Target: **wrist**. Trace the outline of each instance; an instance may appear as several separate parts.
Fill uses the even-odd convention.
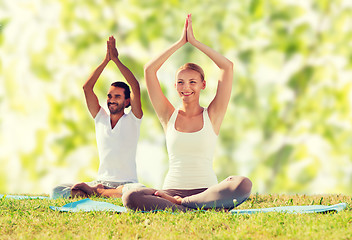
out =
[[[195,46],[196,45],[200,42],[194,38],[190,40],[189,43]]]
[[[181,38],[180,40],[179,38],[179,42],[178,40],[175,45],[179,48],[183,46],[183,45],[187,43],[187,41],[186,40]]]
[[[102,63],[102,64],[106,64],[104,65],[109,64],[107,63],[111,60],[109,59],[104,59]]]

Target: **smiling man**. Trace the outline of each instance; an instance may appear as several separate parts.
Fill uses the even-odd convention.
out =
[[[115,39],[111,36],[107,43],[107,52],[104,60],[95,70],[85,83],[83,87],[84,92],[88,109],[95,122],[96,136],[100,162],[97,180],[85,183],[71,184],[63,184],[54,188],[51,194],[52,198],[81,196],[82,197],[87,197],[91,195],[99,195],[107,197],[121,197],[124,187],[139,186],[137,176],[135,159],[138,139],[139,137],[141,120],[143,115],[140,97],[140,86],[133,74],[118,58],[118,52],[115,46]],[[116,82],[112,83],[108,91],[107,98],[107,105],[110,113],[108,114],[100,105],[97,97],[93,89],[100,75],[111,59],[114,62],[130,86],[132,91],[126,83],[122,82]],[[131,111],[125,114],[125,108],[131,107]]]

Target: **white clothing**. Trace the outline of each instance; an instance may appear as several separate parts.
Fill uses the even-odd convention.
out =
[[[189,133],[177,131],[175,127],[175,124],[178,113],[178,109],[175,109],[167,125],[166,136],[166,141],[169,158],[169,171],[164,182],[163,189],[187,189],[208,188],[218,183],[217,178],[213,170],[213,157],[216,145],[217,137],[214,131],[206,108],[204,108],[203,115],[203,125],[202,129],[196,132]]]
[[[131,111],[121,117],[113,129],[111,127],[110,117],[103,108],[101,108],[95,118],[96,138],[100,162],[97,180],[119,182],[138,182],[136,168],[136,155],[137,143],[139,138],[141,119],[137,119]]]

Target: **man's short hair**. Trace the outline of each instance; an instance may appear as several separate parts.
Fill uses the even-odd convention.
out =
[[[114,82],[110,85],[112,86],[122,88],[124,89],[125,99],[129,99],[130,97],[130,90],[129,86],[126,83],[119,81],[115,82]],[[130,102],[127,107],[126,105],[126,108],[130,106]]]

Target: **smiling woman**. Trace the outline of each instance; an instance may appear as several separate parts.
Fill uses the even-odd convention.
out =
[[[249,197],[252,185],[251,181],[247,178],[242,176],[231,176],[218,184],[216,176],[212,168],[213,158],[217,139],[222,121],[226,112],[231,93],[233,74],[233,65],[231,61],[204,44],[196,40],[193,34],[191,15],[188,15],[186,20],[181,38],[162,54],[147,64],[145,68],[145,77],[148,91],[151,101],[165,132],[167,148],[169,156],[169,171],[166,177],[162,191],[146,188],[128,191],[123,196],[124,205],[135,210],[150,210],[171,208],[171,209],[184,211],[201,208],[231,209],[242,203]],[[161,89],[157,75],[157,71],[172,54],[188,42],[205,54],[220,68],[221,72],[218,82],[218,87],[216,95],[207,108],[200,106],[199,98],[201,92],[206,86],[203,70],[198,65],[191,63],[186,64],[178,70],[175,85],[182,102],[182,106],[178,109],[173,106],[164,95]]]

